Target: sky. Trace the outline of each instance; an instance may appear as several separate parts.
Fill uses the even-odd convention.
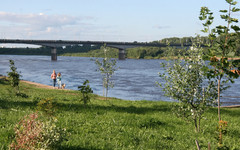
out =
[[[208,7],[214,14],[215,19],[214,23],[217,25],[223,23],[219,17],[219,10],[229,8],[225,0],[2,0],[0,14],[0,38],[5,39],[29,39],[52,40],[71,40],[94,41],[112,41],[131,42],[135,41],[142,42],[149,42],[171,37],[179,37],[196,36],[196,34],[202,34],[200,30],[203,29],[202,22],[198,19],[200,12],[200,8],[204,6]],[[235,17],[240,19],[240,14],[236,14]]]

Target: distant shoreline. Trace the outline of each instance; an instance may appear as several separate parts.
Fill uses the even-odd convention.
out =
[[[52,86],[39,83],[25,80],[21,80],[19,81],[25,83],[29,84],[34,85],[38,88],[51,89],[65,90],[72,90],[70,89],[58,89],[58,87],[54,87]]]
[[[33,85],[37,88],[50,89],[64,90],[68,90],[68,91],[73,89],[58,89],[58,87],[54,87],[52,86],[39,83],[25,80],[20,80],[21,83],[26,83],[32,85]],[[4,79],[8,78],[7,77],[0,74],[0,79],[6,78]]]

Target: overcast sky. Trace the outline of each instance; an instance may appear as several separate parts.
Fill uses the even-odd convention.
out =
[[[2,0],[1,4],[0,19],[0,38],[23,39],[77,40],[92,41],[124,41],[128,42],[137,41],[151,41],[158,40],[169,37],[177,37],[194,36],[201,33],[202,25],[198,18],[200,9],[202,6],[206,6],[215,13],[216,20],[215,23],[220,24],[218,9],[225,9],[228,7],[225,0]],[[234,17],[239,18],[240,14],[238,14]]]

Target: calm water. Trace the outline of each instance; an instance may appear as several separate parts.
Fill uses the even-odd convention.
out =
[[[75,57],[70,57],[58,56],[58,61],[55,62],[50,60],[50,56],[34,56],[4,55],[0,55],[0,74],[6,75],[9,70],[9,59],[14,60],[18,71],[20,71],[22,76],[21,78],[25,80],[36,82],[48,85],[52,85],[52,81],[50,77],[53,69],[62,73],[62,82],[66,84],[66,88],[76,90],[79,85],[81,85],[87,78],[90,82],[90,84],[95,94],[102,95],[102,82],[100,73],[96,71],[97,68],[93,60],[91,62],[91,58]],[[132,100],[151,100],[156,101],[160,100],[171,101],[171,100],[163,95],[161,88],[156,86],[156,81],[161,82],[160,77],[158,77],[158,73],[163,71],[159,64],[165,60],[143,60],[128,59],[126,60],[117,62],[117,65],[120,69],[114,73],[113,79],[115,84],[114,88],[109,90],[109,97],[116,97],[121,99]],[[226,90],[224,96],[240,96],[240,79],[237,79],[230,89]],[[240,102],[240,99],[232,98],[227,99],[223,99],[223,101]]]

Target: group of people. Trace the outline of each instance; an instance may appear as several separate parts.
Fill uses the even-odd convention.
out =
[[[58,89],[61,88],[61,89],[64,88],[61,81],[62,77],[61,78],[61,73],[60,72],[56,74],[55,70],[54,69],[52,75],[51,73],[51,78],[53,81],[53,87],[57,86],[56,85],[57,82],[58,88]]]

